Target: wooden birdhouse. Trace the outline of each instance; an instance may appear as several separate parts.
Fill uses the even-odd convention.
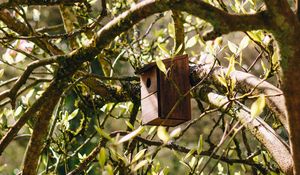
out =
[[[148,125],[176,126],[191,119],[190,96],[188,92],[190,90],[188,56],[184,55],[168,59],[162,60],[167,70],[167,75],[160,71],[155,63],[151,63],[147,65],[138,71],[140,75],[141,87],[141,96],[142,118],[142,123]]]

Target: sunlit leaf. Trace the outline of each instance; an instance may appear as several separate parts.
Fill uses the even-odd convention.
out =
[[[224,86],[227,87],[227,85],[225,77],[221,76],[217,76],[218,81]]]
[[[230,41],[228,41],[228,47],[231,52],[237,55],[238,50],[238,46]]]
[[[68,117],[68,121],[73,120],[71,119],[75,118],[78,113],[79,109],[75,109]]]
[[[168,26],[168,32],[170,36],[170,37],[175,38],[175,28],[173,23],[169,23]]]
[[[109,134],[104,131],[100,128],[99,127],[95,127],[96,131],[102,136],[107,139],[110,140],[112,139]]]
[[[260,115],[262,113],[265,106],[265,96],[261,94],[258,98],[251,106],[251,117],[256,117]]]
[[[157,136],[165,143],[167,143],[170,139],[170,137],[167,131],[166,132],[166,128],[162,126],[159,126],[157,132]]]
[[[197,148],[197,154],[200,155],[203,149],[203,138],[202,133],[199,137]]]
[[[143,149],[137,153],[132,160],[131,164],[132,163],[139,161],[138,160],[142,158],[147,150],[148,149]]]
[[[199,37],[198,35],[194,35],[194,36],[190,38],[187,42],[185,48],[187,48],[185,49],[190,48],[196,45],[198,41]]]
[[[181,133],[181,128],[179,127],[175,129],[170,133],[170,137],[173,138],[177,138]]]
[[[279,58],[279,52],[276,50],[275,50],[272,56],[271,60],[273,65],[276,66],[278,64]]]
[[[170,51],[165,48],[165,46],[162,46],[164,45],[157,43],[159,44],[157,44],[159,48],[167,57],[171,57]]]
[[[228,77],[229,77],[229,76],[231,73],[232,72],[235,70],[235,57],[233,56],[231,56],[229,62],[228,68],[225,76]]]
[[[140,161],[134,168],[133,171],[137,171],[138,170],[147,164],[148,164],[148,160],[144,160]]]
[[[196,150],[195,149],[191,149],[186,155],[183,160],[186,160],[195,153]]]
[[[120,139],[118,143],[120,144],[121,143],[128,141],[132,139],[144,131],[144,127],[140,126],[139,128],[126,135]]]
[[[166,76],[167,72],[165,65],[162,60],[158,57],[156,59],[156,64],[160,71],[162,71]]]
[[[249,43],[250,40],[249,40],[248,36],[245,36],[241,41],[239,45],[239,51],[241,51],[247,47]]]
[[[98,156],[98,159],[100,167],[103,168],[105,164],[106,160],[106,151],[104,147],[101,147],[100,152]]]
[[[0,69],[0,77],[1,79],[4,74],[4,69]]]

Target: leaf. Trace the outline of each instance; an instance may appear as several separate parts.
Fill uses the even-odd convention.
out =
[[[262,113],[265,106],[265,97],[262,93],[258,98],[251,106],[251,117],[253,117],[253,118],[258,116]]]
[[[162,60],[158,57],[156,59],[156,64],[160,71],[162,71],[166,76],[167,72],[165,65]]]
[[[169,50],[168,50],[162,45],[158,43],[159,44],[157,44],[159,48],[163,53],[169,57],[171,57]]]
[[[245,36],[241,41],[239,45],[239,51],[241,51],[247,47],[249,43],[250,40],[249,40],[248,36]]]
[[[194,157],[193,156],[189,163],[190,167],[194,167],[196,165],[197,159]]]
[[[236,55],[237,55],[238,47],[238,46],[230,41],[228,41],[228,47],[230,51]]]
[[[155,130],[156,132],[157,127],[158,126],[152,126],[149,131],[148,134],[149,135],[151,135]]]
[[[105,166],[105,168],[107,173],[105,173],[105,174],[112,175],[115,173],[113,172],[113,167],[109,164]],[[104,174],[104,173],[103,174]]]
[[[106,151],[104,147],[101,147],[100,152],[98,156],[98,161],[101,168],[103,168],[105,164],[106,160]]]
[[[134,130],[134,126],[129,122],[126,120],[125,121],[126,125],[132,130]]]
[[[190,38],[187,42],[185,48],[187,48],[185,49],[190,48],[197,44],[199,37],[198,35],[194,35],[194,36]]]
[[[196,150],[195,149],[191,149],[186,155],[183,160],[185,160],[189,158],[189,157],[193,155]]]
[[[197,148],[197,154],[200,155],[203,149],[203,138],[202,133],[199,137]]]
[[[107,139],[110,140],[112,139],[108,133],[104,132],[101,128],[97,127],[95,127],[96,131],[102,136]]]
[[[135,172],[144,166],[148,163],[148,160],[143,160],[141,161],[135,166],[133,171]]]
[[[230,58],[228,67],[225,77],[229,77],[229,76],[231,73],[232,72],[235,70],[235,58],[236,57],[232,56]]]
[[[4,69],[1,69],[0,72],[0,77],[1,79],[4,74]]]
[[[174,54],[175,55],[177,55],[181,50],[183,46],[183,44],[180,44],[180,45],[176,50]]]
[[[79,109],[77,109],[73,111],[68,117],[68,121],[73,120],[71,119],[75,118],[78,113]]]
[[[173,138],[177,138],[181,133],[181,128],[179,127],[175,129],[170,133],[170,137]]]
[[[220,83],[224,86],[227,87],[227,85],[225,77],[218,75],[217,78]]]
[[[279,58],[279,54],[277,50],[275,50],[272,56],[271,60],[273,65],[276,66],[278,64]]]
[[[144,131],[144,127],[140,126],[139,128],[126,135],[120,139],[118,143],[120,144],[121,143],[128,141],[132,139]]]
[[[142,158],[147,150],[148,149],[143,149],[137,153],[132,160],[131,164],[132,163],[136,162],[141,158]]]
[[[173,23],[169,23],[168,26],[168,32],[170,36],[170,37],[175,38],[175,27]]]
[[[167,143],[170,139],[170,137],[167,131],[166,132],[166,128],[162,126],[159,126],[158,129],[157,134],[160,139],[165,143]]]

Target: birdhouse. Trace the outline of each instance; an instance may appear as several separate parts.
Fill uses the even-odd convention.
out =
[[[190,96],[189,92],[190,88],[189,75],[189,63],[187,55],[183,55],[168,59],[162,60],[167,70],[167,75],[160,71],[156,64],[157,63],[151,63],[145,66],[137,72],[140,74],[141,90],[142,123],[146,125],[176,126],[191,119]]]

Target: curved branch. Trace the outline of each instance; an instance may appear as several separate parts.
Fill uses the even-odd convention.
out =
[[[251,117],[250,110],[245,106],[240,104],[236,106],[237,110],[230,110],[229,113],[237,117],[240,122],[245,125],[245,126],[256,138],[259,142],[265,146],[279,166],[284,173],[288,175],[293,175],[293,160],[290,152],[290,148],[287,145],[273,129],[265,122],[259,117],[255,118]],[[226,110],[226,107],[229,101],[227,97],[223,96],[210,92],[204,92],[206,93],[201,92],[199,93],[201,98],[208,103],[213,105],[217,107],[222,107],[223,110]]]
[[[251,74],[240,71],[233,71],[230,75],[231,79],[236,79],[237,83],[236,87],[239,92],[243,93],[253,91],[252,95],[262,93],[266,95],[266,101],[268,106],[275,114],[281,122],[286,130],[288,131],[287,114],[287,110],[285,104],[285,99],[282,91],[268,82],[262,80]],[[226,72],[228,68],[216,67],[211,71],[211,65],[200,65],[191,69],[193,70],[191,75],[194,85],[198,81],[204,79],[202,78],[206,77],[209,72],[211,77],[206,79],[207,83],[215,85],[219,87],[223,86],[219,83],[218,77],[222,72]]]
[[[75,3],[80,2],[84,2],[84,0],[54,0],[56,1],[50,0],[17,0],[10,0],[7,2],[1,3],[0,8],[0,9],[7,8],[11,8],[15,6],[24,5],[30,6],[33,5],[44,5],[48,6],[53,5],[58,5],[62,4],[67,5],[73,5]]]

